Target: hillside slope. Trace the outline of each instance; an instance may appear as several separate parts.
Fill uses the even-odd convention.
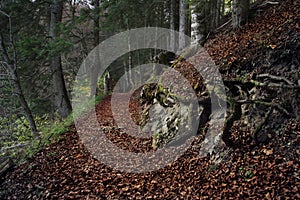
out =
[[[153,172],[137,174],[131,173],[122,173],[112,169],[92,158],[82,143],[74,126],[69,132],[65,133],[60,141],[52,144],[38,152],[33,159],[11,171],[1,178],[0,189],[0,199],[211,199],[300,199],[300,133],[299,112],[297,103],[292,101],[290,105],[281,105],[292,115],[288,117],[282,117],[281,112],[274,112],[268,124],[263,127],[263,132],[268,138],[258,144],[253,141],[253,127],[245,126],[241,119],[232,128],[232,139],[237,145],[231,148],[224,162],[216,165],[209,157],[199,158],[197,145],[192,146],[183,156],[163,169]],[[284,77],[295,85],[300,79],[300,47],[300,14],[299,1],[281,0],[279,5],[263,7],[257,17],[248,24],[233,32],[220,31],[207,42],[206,48],[221,70],[224,80],[240,77],[247,79],[259,80],[256,74],[267,74],[279,77]],[[99,122],[102,126],[111,127],[107,135],[115,144],[122,145],[125,150],[136,152],[153,151],[150,140],[139,141],[134,138],[130,138],[116,127],[110,109],[110,97],[106,97],[96,108]],[[300,95],[289,90],[285,90],[266,97],[279,101],[293,95]],[[137,100],[132,98],[130,110],[134,116],[138,117],[140,111]],[[249,111],[259,119],[265,115],[253,110]],[[120,94],[118,98],[120,105],[126,95]],[[178,68],[185,69],[187,63],[183,62]],[[200,133],[195,142],[204,140]],[[267,109],[262,106],[262,112]],[[265,94],[261,89],[260,95]]]

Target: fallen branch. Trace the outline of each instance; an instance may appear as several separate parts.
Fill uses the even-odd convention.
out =
[[[267,1],[258,6],[259,7],[263,7],[269,5],[278,5],[279,3],[280,2],[275,2]]]
[[[220,30],[221,29],[228,24],[232,22],[232,19],[229,20],[225,23],[217,28],[217,30]]]

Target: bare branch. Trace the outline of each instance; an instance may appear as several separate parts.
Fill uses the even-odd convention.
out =
[[[263,7],[269,5],[278,5],[279,3],[280,2],[275,2],[267,1],[258,6],[259,7]]]
[[[6,147],[4,147],[0,149],[0,153],[1,153],[8,150],[21,147],[27,146],[31,144],[32,143],[28,142],[26,143],[20,143],[12,146]]]

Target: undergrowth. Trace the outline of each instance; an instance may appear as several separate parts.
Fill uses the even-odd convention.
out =
[[[61,137],[64,133],[68,132],[74,123],[74,118],[80,117],[81,112],[76,114],[72,113],[66,118],[61,118],[57,113],[50,119],[49,115],[45,114],[41,116],[34,116],[35,120],[39,134],[39,138],[34,138],[32,133],[27,119],[23,116],[12,115],[8,117],[1,118],[0,123],[0,157],[8,157],[12,159],[16,165],[24,162],[28,159],[32,158],[39,150],[48,145],[54,142],[59,141]],[[84,111],[99,103],[104,97],[104,95],[98,95],[93,99],[88,102],[88,104],[79,109],[80,111]]]

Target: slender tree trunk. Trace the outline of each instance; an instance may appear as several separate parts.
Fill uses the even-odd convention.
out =
[[[213,23],[211,27],[211,31],[215,30],[219,25],[220,24],[219,20],[220,22],[221,5],[221,0],[216,0],[212,1],[212,6],[211,4],[212,10],[213,20],[212,18]]]
[[[99,15],[98,11],[99,13],[100,4],[100,0],[95,0],[94,3],[95,8],[93,9],[95,9],[94,24],[94,47],[97,47],[95,46],[99,45],[100,41],[100,20]]]
[[[103,85],[104,95],[108,95],[109,90],[110,78],[110,74],[108,70],[105,74],[104,72],[104,76]]]
[[[241,16],[242,20],[241,18],[241,23],[244,24],[248,22],[249,11],[250,5],[250,0],[240,0],[241,2],[241,11],[242,11]]]
[[[225,0],[221,0],[221,9],[220,10],[221,14],[221,18],[223,18],[225,14],[225,8],[226,4]]]
[[[2,53],[3,59],[7,65],[9,69],[11,77],[12,78],[16,94],[17,94],[21,105],[25,113],[25,115],[29,123],[30,127],[32,133],[35,138],[39,137],[39,133],[38,133],[35,121],[32,113],[25,98],[23,91],[21,87],[19,76],[17,70],[17,58],[16,53],[14,47],[13,47],[14,54],[13,59],[10,59],[6,50],[2,33],[0,33],[0,52]],[[14,46],[14,42],[10,41],[12,44]],[[12,34],[10,37],[12,41]]]
[[[52,73],[53,86],[54,96],[54,103],[59,113],[62,117],[66,117],[70,114],[72,109],[65,83],[63,73],[60,53],[53,53],[51,56],[50,61],[50,65]],[[54,0],[52,5],[51,3],[50,8],[51,13],[50,14],[49,35],[51,39],[51,42],[55,42],[58,37],[59,39],[58,24],[61,22],[62,18],[63,5],[63,1],[59,0]]]
[[[126,65],[127,65],[125,59],[123,63],[124,68],[125,82],[123,85],[123,92],[126,92],[127,87],[128,89],[129,82],[129,78]]]
[[[170,28],[171,30],[175,30],[175,24],[176,18],[175,14],[176,10],[175,12],[176,7],[175,2],[176,4],[176,0],[169,0],[171,1],[170,4],[171,4],[170,7]],[[176,42],[175,33],[171,32],[170,37],[170,47],[174,52],[176,48]]]
[[[186,46],[185,35],[187,32],[187,3],[186,5],[185,0],[180,0],[180,11],[179,34],[179,49],[181,49],[185,47]]]
[[[232,3],[232,21],[233,29],[235,29],[247,22],[248,18],[250,2],[249,0],[233,0]]]
[[[200,24],[199,19],[200,17],[198,5],[195,2],[192,6],[191,4],[191,31],[192,45],[194,45],[198,44],[203,37],[203,34],[201,34],[200,29]]]
[[[205,41],[205,36],[209,34],[209,32],[213,31],[219,26],[221,17],[222,9],[222,3],[224,3],[224,0],[198,0],[200,1],[196,1],[191,4],[191,32],[192,44],[195,44],[200,43],[202,46]]]
[[[215,25],[215,9],[214,9],[216,5],[216,0],[212,0],[210,1],[209,2],[209,20],[210,22],[209,27],[209,31],[213,30],[213,29]]]
[[[219,27],[220,23],[220,19],[221,20],[223,16],[222,11],[222,4],[223,0],[217,0],[217,18],[216,19],[217,23],[217,27]]]
[[[234,29],[235,29],[240,26],[240,10],[238,4],[238,0],[232,0],[232,25]]]
[[[191,9],[192,14],[191,31],[192,31],[191,35],[194,45],[195,43],[199,43],[202,45],[203,45],[203,41],[205,41],[205,37],[208,33],[210,30],[210,19],[209,21],[210,15],[210,11],[209,2],[206,1],[208,0],[201,0],[198,2],[194,2],[196,3],[192,4],[193,6]]]
[[[139,67],[139,72],[138,70],[139,78],[139,84],[143,83],[142,82],[142,72],[141,67]],[[140,66],[140,55],[140,51],[137,51],[137,60],[138,64],[137,62],[138,65],[136,66]]]
[[[128,40],[128,46],[129,50],[128,57],[128,75],[129,83],[129,87],[133,87],[134,85],[132,75],[132,53],[129,51],[131,51],[130,40]]]
[[[95,55],[96,55],[93,62],[94,62],[94,65],[92,67],[90,71],[91,73],[90,78],[91,76],[91,86],[90,97],[92,97],[96,95],[97,91],[98,73],[99,70],[98,69],[100,60],[99,59],[99,50],[97,47],[96,51]],[[100,41],[100,20],[98,12],[100,7],[100,0],[94,0],[94,7],[95,5],[94,12],[95,10],[94,17],[94,28],[93,32],[94,36],[94,47],[96,47],[99,45]]]

